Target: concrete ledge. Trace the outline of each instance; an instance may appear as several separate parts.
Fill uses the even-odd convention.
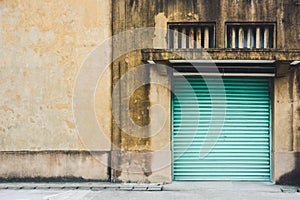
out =
[[[156,62],[163,61],[173,60],[180,59],[189,59],[194,60],[192,59],[224,60],[228,59],[239,60],[256,60],[254,59],[263,60],[289,60],[293,61],[296,60],[300,60],[300,49],[194,49],[196,50],[190,49],[173,50],[171,49],[143,49],[142,52],[143,61],[146,62],[149,60],[158,61]]]
[[[118,161],[112,165],[113,168],[118,170],[118,176],[112,177],[113,182],[136,183],[152,183],[171,182],[171,151],[147,151],[143,152],[139,151],[113,151],[112,156]]]

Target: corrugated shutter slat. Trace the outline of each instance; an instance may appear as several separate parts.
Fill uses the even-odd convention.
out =
[[[270,160],[270,123],[271,118],[270,113],[270,99],[269,95],[270,83],[269,79],[255,78],[223,78],[223,83],[220,83],[220,78],[210,78],[190,77],[186,78],[178,77],[174,77],[173,84],[173,90],[176,91],[172,101],[173,113],[173,174],[174,180],[237,180],[260,181],[267,181],[271,180]],[[206,156],[202,157],[199,155],[202,151],[206,152]],[[210,125],[213,117],[214,124]],[[210,136],[206,136],[209,132]]]

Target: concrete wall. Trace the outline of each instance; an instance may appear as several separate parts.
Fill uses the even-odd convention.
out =
[[[300,40],[299,15],[299,6],[296,6],[296,0],[192,0],[188,1],[182,0],[161,0],[153,1],[131,0],[114,0],[113,12],[114,16],[114,22],[113,33],[117,34],[124,31],[133,30],[137,28],[148,27],[152,27],[167,28],[167,22],[212,22],[216,23],[216,48],[225,48],[225,22],[271,22],[276,24],[277,34],[277,48],[298,48]],[[149,33],[150,38],[146,38],[138,42],[149,43],[149,39],[155,38],[155,33]],[[154,45],[157,43],[154,40]],[[161,37],[167,37],[165,35]]]
[[[208,51],[210,56],[214,59],[274,59],[282,61],[286,60],[289,61],[299,58],[299,51],[291,52],[293,51],[285,52],[286,49],[292,49],[299,48],[300,40],[299,32],[300,28],[298,20],[299,16],[299,8],[294,0],[251,0],[247,1],[235,0],[194,0],[190,1],[182,0],[162,0],[152,1],[130,0],[113,0],[113,34],[117,35],[128,31],[133,33],[131,37],[125,37],[120,43],[116,40],[113,52],[123,52],[122,48],[131,48],[135,49],[140,46],[151,48],[163,49],[167,47],[167,31],[158,30],[161,28],[167,29],[167,22],[214,22],[216,26],[216,46],[217,50]],[[288,72],[282,77],[274,79],[273,142],[274,160],[273,165],[274,181],[279,181],[280,177],[294,169],[298,162],[296,157],[299,147],[295,119],[296,113],[295,108],[296,104],[295,101],[296,93],[291,91],[296,83]],[[269,50],[265,51],[259,50],[223,50],[225,47],[225,38],[226,22],[270,22],[275,24],[276,32],[276,45],[277,51]],[[121,145],[121,149],[129,150],[125,154],[118,152],[112,157],[117,160],[118,171],[114,173],[113,179],[125,181],[149,180],[149,174],[143,174],[143,161],[145,157],[141,156],[130,156],[136,150],[137,145],[143,150],[151,151],[151,146],[155,145],[152,138],[147,138],[146,145],[140,145],[139,141],[130,139],[124,136],[118,129],[114,129],[113,134],[116,138],[122,138],[119,144],[125,144],[130,145],[125,147]],[[203,59],[203,54],[196,51],[183,51],[178,53],[161,51],[152,52],[151,51],[144,51],[142,57],[144,61],[150,60],[163,61],[176,58]],[[115,64],[114,72],[120,68],[121,72],[113,73],[113,79],[118,80],[120,76],[136,66],[141,65],[139,51],[135,53],[131,53],[127,55],[127,60],[132,59],[129,57],[135,57],[129,62],[125,63],[121,61]],[[125,170],[125,176],[122,166],[129,166],[129,162],[122,160],[126,157],[135,160],[131,166],[139,170],[134,171],[141,176],[138,178],[132,175],[135,173]],[[161,99],[160,104],[170,99],[168,91],[158,91],[156,97]],[[160,140],[161,143],[169,144],[169,139],[171,132],[170,128],[166,128],[163,132],[165,137]],[[147,34],[142,35],[135,34],[135,30],[146,27],[155,27],[155,29],[148,29]],[[144,94],[147,101],[147,105],[152,105],[153,101],[151,98],[152,89]],[[135,80],[129,80],[127,86],[134,84]],[[144,116],[145,124],[149,123],[149,118]],[[171,177],[171,173],[167,173],[168,181]],[[148,171],[153,169],[148,164]],[[153,68],[159,69],[159,67],[155,66]],[[159,171],[152,174],[159,174]]]
[[[87,154],[74,153],[69,160],[67,152],[89,151],[88,141],[82,139],[85,132],[79,131],[73,108],[73,95],[79,72],[85,60],[95,48],[111,35],[111,0],[88,0],[83,2],[79,0],[64,1],[56,0],[49,1],[29,0],[24,1],[12,0],[2,0],[0,4],[0,138],[0,154],[1,160],[0,177],[17,178],[33,178],[39,176],[49,177],[64,176],[72,176],[80,178],[108,180],[107,169],[108,155],[104,153],[107,160],[105,165],[95,164],[98,156],[93,157]],[[95,97],[95,113],[97,120],[106,133],[101,136],[103,142],[98,144],[93,150],[101,152],[111,150],[109,142],[111,126],[110,104],[111,77],[109,69],[101,79],[107,84],[97,86]],[[87,116],[84,123],[90,123],[91,119]],[[87,103],[78,98],[79,103]],[[53,161],[49,166],[49,159]],[[109,52],[106,59],[110,58]],[[20,156],[17,152],[21,152]]]
[[[81,181],[88,180],[92,181],[109,180],[108,163],[109,157],[109,153],[105,152],[71,151],[12,151],[8,152],[0,152],[0,181],[76,181]]]
[[[129,53],[119,58],[114,62],[113,71],[113,87],[115,92],[117,87],[121,88],[113,97],[113,109],[116,110],[113,117],[112,162],[112,179],[115,183],[117,181],[128,182],[171,182],[171,156],[170,139],[171,135],[170,126],[170,118],[171,114],[170,107],[171,98],[170,87],[170,76],[166,74],[162,74],[157,68],[157,66],[143,64],[141,52],[137,50]],[[157,109],[152,108],[158,105]]]
[[[274,82],[274,104],[273,125],[274,129],[273,134],[273,156],[274,154],[273,164],[274,168],[273,169],[274,181],[283,184],[299,184],[300,176],[300,170],[299,166],[300,158],[300,142],[299,138],[300,130],[299,132],[300,123],[299,119],[300,114],[299,103],[300,92],[299,81],[300,76],[299,71],[299,67],[295,67],[288,73],[284,77],[276,78]]]

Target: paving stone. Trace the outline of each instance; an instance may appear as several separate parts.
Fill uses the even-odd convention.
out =
[[[122,186],[121,185],[120,190],[131,191],[133,190],[133,186]]]
[[[80,186],[64,186],[62,187],[61,188],[61,189],[70,190],[76,190],[80,188]]]
[[[119,190],[120,188],[120,186],[118,185],[109,185],[104,187],[106,188],[104,189],[113,190]]]
[[[91,190],[92,186],[80,186],[76,188],[79,190]]]
[[[162,186],[149,186],[147,189],[147,191],[162,191]]]
[[[106,189],[105,188],[105,186],[92,186],[91,189],[93,191],[98,191]]]
[[[46,190],[50,189],[50,186],[42,185],[43,186],[40,185],[35,187],[37,188],[36,189]]]
[[[59,190],[60,190],[64,187],[62,186],[50,186],[50,189]]]
[[[133,189],[133,191],[146,191],[148,187],[146,186],[134,186]]]
[[[33,185],[25,185],[21,188],[24,190],[31,190],[36,189],[37,186]]]

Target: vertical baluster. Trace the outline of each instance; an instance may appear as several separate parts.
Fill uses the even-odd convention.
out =
[[[181,44],[182,44],[181,48],[184,49],[186,48],[186,39],[187,39],[186,35],[187,37],[186,32],[186,28],[182,28],[181,35],[182,33],[182,39]]]
[[[238,46],[239,48],[243,48],[244,46],[244,32],[242,27],[240,27],[239,30],[239,41]]]
[[[236,32],[234,27],[232,27],[231,34],[231,48],[236,48],[236,43],[235,45],[236,37]]]
[[[189,37],[189,48],[192,49],[194,48],[194,41],[195,43],[194,34],[194,28],[190,28]]]
[[[174,42],[173,45],[174,49],[178,49],[178,43],[179,39],[178,41],[179,36],[178,32],[178,28],[174,28],[174,40],[173,38]]]
[[[260,46],[261,43],[260,38],[260,27],[257,27],[256,30],[256,48],[261,48],[261,44]]]
[[[252,29],[250,28],[248,28],[247,35],[247,48],[251,48],[252,47],[251,45],[252,35],[251,37]]]
[[[264,31],[264,48],[269,48],[270,47],[269,44],[269,28],[265,28]]]
[[[209,28],[207,27],[205,27],[204,32],[204,48],[209,48],[209,38],[210,40],[209,35]]]
[[[201,28],[197,28],[196,37],[196,48],[202,48],[201,45],[201,39],[202,41],[201,36]]]

